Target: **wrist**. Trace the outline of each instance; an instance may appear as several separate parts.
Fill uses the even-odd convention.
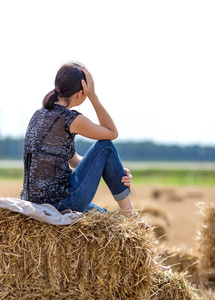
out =
[[[89,100],[92,102],[98,102],[99,100],[97,95],[95,94],[89,96]]]

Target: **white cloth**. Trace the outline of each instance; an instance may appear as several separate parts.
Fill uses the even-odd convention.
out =
[[[40,221],[55,225],[67,225],[71,224],[75,222],[81,217],[84,215],[81,213],[72,212],[72,210],[68,210],[64,212],[60,213],[55,207],[50,204],[47,203],[43,204],[36,204],[29,201],[21,200],[23,199],[11,198],[10,197],[4,198],[0,197],[0,208],[8,209],[14,212],[16,212],[20,213],[37,220]]]

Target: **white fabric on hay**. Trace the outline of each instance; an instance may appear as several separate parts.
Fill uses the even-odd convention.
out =
[[[37,220],[40,221],[48,223],[54,225],[68,225],[73,223],[77,221],[83,214],[75,212],[71,211],[73,210],[68,210],[64,212],[60,213],[55,207],[50,204],[47,203],[43,204],[38,204],[28,201],[16,198],[12,198],[8,197],[6,198],[0,197],[0,208],[8,209],[14,212],[20,213]]]

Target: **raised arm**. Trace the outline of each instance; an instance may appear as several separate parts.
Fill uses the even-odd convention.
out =
[[[71,123],[70,127],[70,131],[92,139],[103,140],[107,139],[112,140],[116,139],[118,137],[118,133],[115,125],[113,120],[100,101],[95,93],[94,84],[93,78],[89,71],[85,68],[82,68],[86,78],[86,82],[82,80],[83,91],[85,96],[87,96],[92,104],[97,115],[99,121],[99,125],[92,122],[87,118],[81,115],[80,115]]]

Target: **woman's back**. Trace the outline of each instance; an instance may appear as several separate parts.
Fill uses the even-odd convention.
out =
[[[28,200],[39,203],[52,203],[64,199],[69,193],[69,179],[71,172],[67,161],[72,158],[75,153],[75,149],[74,140],[75,134],[72,134],[69,129],[71,122],[80,114],[74,110],[69,110],[60,105],[55,105],[53,110],[48,110],[43,108],[35,112],[29,124],[25,138],[24,147],[24,159],[25,169],[23,190],[21,195],[22,199]]]

